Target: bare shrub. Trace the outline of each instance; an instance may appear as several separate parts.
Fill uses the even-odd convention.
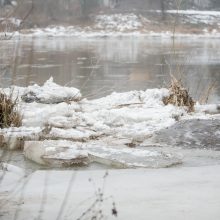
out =
[[[104,203],[109,200],[112,200],[111,216],[118,217],[118,211],[116,207],[116,204],[112,196],[107,197],[106,195],[105,197],[105,186],[107,178],[109,174],[107,170],[103,177],[103,184],[101,188],[96,188],[96,186],[93,180],[93,179],[90,178],[89,181],[90,182],[93,184],[95,192],[95,197],[91,199],[94,200],[90,206],[85,210],[77,220],[83,220],[87,219],[96,220],[102,220],[106,219],[106,215],[104,212]]]
[[[166,105],[171,104],[175,106],[179,106],[186,107],[188,112],[193,112],[195,103],[191,96],[189,95],[189,91],[184,87],[182,81],[181,81],[181,77],[184,72],[182,65],[176,64],[174,71],[169,65],[170,71],[171,84],[169,88],[170,94],[169,96],[163,98],[163,103]],[[173,58],[177,63],[176,45],[175,41],[176,39],[176,35],[175,37],[177,25],[178,24],[179,12],[182,2],[182,0],[175,0],[176,10],[176,14],[173,27],[173,46],[172,50],[173,54]],[[173,75],[179,75],[180,79],[178,79]]]
[[[169,96],[163,98],[163,103],[166,105],[171,104],[177,106],[183,106],[187,107],[187,111],[189,112],[193,112],[194,111],[194,107],[195,103],[191,96],[190,96],[188,91],[182,84],[181,80],[177,80],[174,76],[171,76],[171,84],[169,88],[170,94]]]
[[[17,99],[12,100],[12,93],[8,96],[5,94],[1,92],[0,93],[0,128],[16,127],[20,127],[21,125],[22,118],[17,109]]]
[[[212,93],[216,88],[216,83],[214,82],[215,83],[210,83],[206,89],[204,91],[200,97],[199,102],[201,104],[207,104],[210,96],[211,93],[212,95]]]

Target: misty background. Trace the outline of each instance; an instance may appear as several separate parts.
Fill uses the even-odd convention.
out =
[[[171,0],[107,0],[31,0],[23,0],[17,1],[17,6],[14,5],[15,1],[9,0],[0,0],[1,10],[1,15],[3,15],[2,8],[5,11],[9,11],[11,7],[16,7],[15,11],[14,16],[18,18],[23,18],[27,11],[31,10],[31,14],[25,22],[25,27],[29,28],[38,27],[44,27],[50,25],[89,25],[95,15],[100,14],[128,13],[132,13],[140,15],[148,14],[150,10],[163,10],[176,9],[175,1]],[[220,10],[220,0],[183,0],[181,6],[181,10],[189,9],[194,10]]]

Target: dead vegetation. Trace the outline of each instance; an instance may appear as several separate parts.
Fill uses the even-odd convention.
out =
[[[207,104],[210,96],[216,88],[216,82],[212,83],[211,82],[205,90],[204,88],[204,92],[200,95],[199,102],[201,104]]]
[[[183,85],[181,80],[182,75],[184,72],[181,65],[180,64],[176,64],[176,65],[173,72],[171,66],[169,66],[170,70],[171,86],[170,84],[169,91],[170,92],[169,96],[163,98],[163,103],[166,105],[171,104],[175,106],[182,107],[186,107],[188,112],[193,112],[195,103],[191,96],[190,96],[189,92]],[[179,16],[179,12],[182,2],[182,0],[175,0],[176,9],[176,13],[174,21],[173,30],[173,46],[172,50],[173,54],[173,60],[177,63],[178,63],[176,51],[176,41],[175,43],[176,35],[175,37],[178,21]],[[173,75],[179,75],[180,79],[178,79]]]
[[[22,118],[17,109],[17,99],[13,100],[12,97],[12,93],[8,96],[5,94],[1,92],[0,93],[0,128],[16,127],[20,127]]]
[[[166,105],[171,104],[175,106],[180,106],[187,107],[187,111],[189,112],[193,112],[195,103],[191,96],[190,96],[188,91],[182,84],[181,80],[177,80],[174,76],[171,76],[171,84],[169,88],[170,94],[169,96],[163,98],[163,103]]]
[[[176,51],[177,47],[176,42],[176,30],[178,27],[179,12],[181,7],[182,1],[183,0],[175,0],[176,9],[176,13],[173,26],[173,41],[172,56],[172,60],[177,64],[172,68],[171,64],[167,64],[169,65],[170,73],[170,79],[171,83],[169,88],[169,92],[170,92],[169,96],[163,98],[163,103],[166,105],[171,104],[175,106],[184,107],[186,107],[188,112],[194,112],[194,108],[195,102],[191,96],[190,96],[189,92],[183,84],[181,80],[185,74],[184,65],[179,64],[178,61],[178,57]],[[203,93],[200,97],[199,103],[201,104],[205,104],[207,103],[211,93],[212,93],[215,88],[215,83],[213,83],[209,85],[207,89],[205,89]],[[174,76],[179,76],[178,79]]]

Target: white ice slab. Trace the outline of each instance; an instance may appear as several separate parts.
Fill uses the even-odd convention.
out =
[[[52,167],[76,166],[83,165],[88,165],[89,161],[88,151],[82,149],[81,144],[82,143],[76,143],[68,141],[26,141],[24,147],[24,153],[25,157],[37,163],[42,165],[46,165]]]
[[[24,152],[25,157],[37,163],[49,166],[56,167],[68,166],[87,165],[92,162],[96,162],[102,164],[110,166],[108,167],[125,168],[138,168],[142,167],[147,168],[154,168],[169,167],[181,163],[181,158],[174,154],[155,150],[142,149],[130,148],[123,143],[123,141],[113,143],[104,141],[106,140],[98,141],[91,141],[86,143],[67,141],[48,141],[31,141],[25,143]]]
[[[27,88],[23,95],[22,94],[22,99],[26,102],[30,102],[37,101],[35,102],[50,104],[63,102],[68,101],[79,101],[81,98],[81,94],[79,90],[75,88],[63,87],[53,82],[53,78],[52,77],[47,81],[45,82],[43,86],[40,87],[40,86],[36,84],[32,86],[27,87]]]

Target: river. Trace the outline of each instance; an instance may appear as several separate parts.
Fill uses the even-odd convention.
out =
[[[218,39],[201,39],[197,38],[191,39],[177,39],[175,43],[175,51],[173,48],[173,40],[166,38],[131,37],[87,39],[71,38],[23,38],[19,40],[0,41],[1,54],[0,61],[1,71],[0,82],[2,87],[8,87],[12,85],[25,86],[36,83],[41,85],[52,76],[55,82],[62,85],[72,86],[80,89],[84,98],[93,99],[105,96],[112,93],[113,91],[122,92],[133,90],[145,90],[151,88],[169,87],[170,73],[175,74],[177,71],[176,77],[181,78],[184,84],[189,90],[190,94],[197,100],[204,98],[210,86],[215,86],[209,96],[208,103],[220,103],[220,45]],[[186,154],[191,156],[186,160],[189,165],[217,164],[220,156],[215,151],[203,152],[191,151],[187,149]],[[22,152],[15,152],[8,154],[5,158],[15,164],[27,168],[27,170],[34,170],[42,168],[24,159]],[[91,168],[104,168],[94,164]]]

